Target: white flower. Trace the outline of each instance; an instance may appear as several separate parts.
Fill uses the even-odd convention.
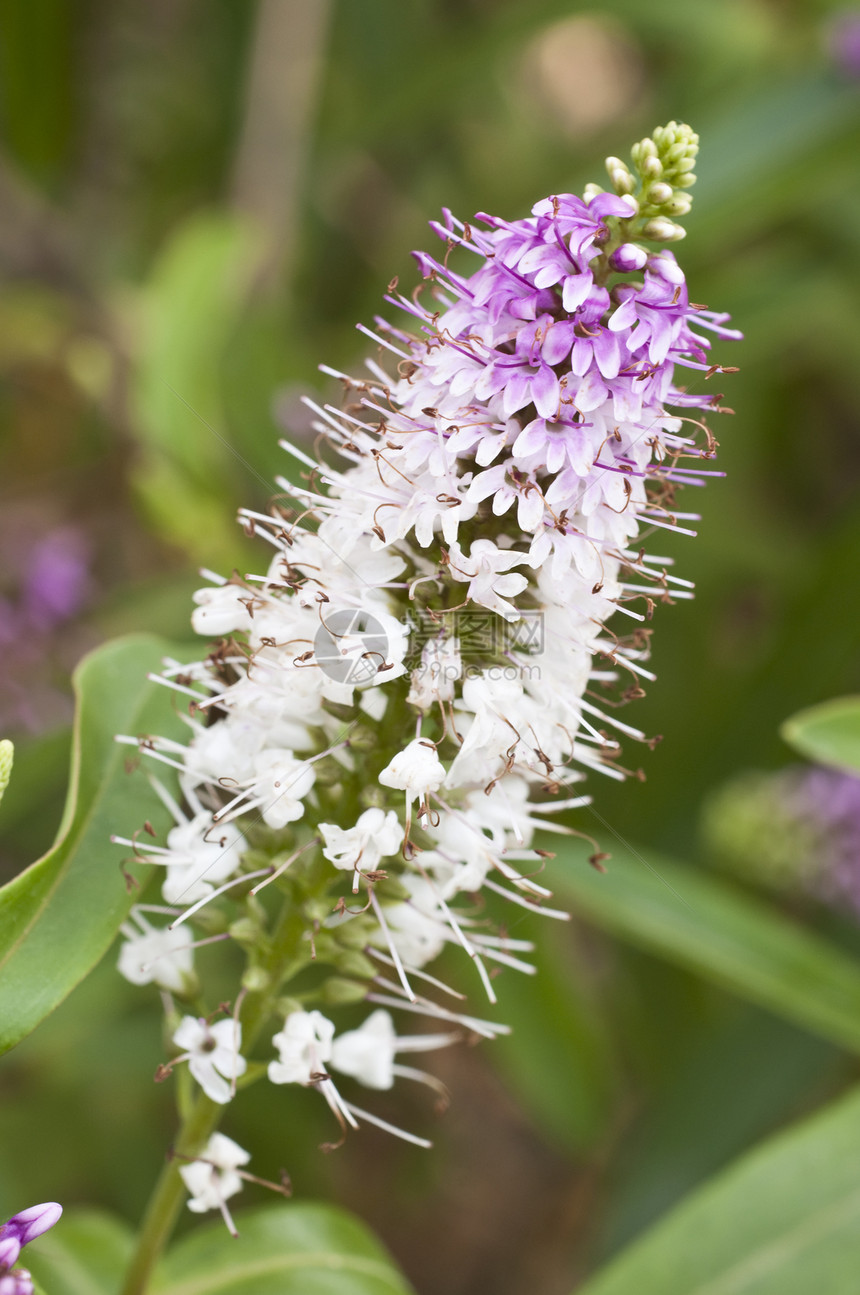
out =
[[[469,583],[467,598],[501,615],[506,619],[514,621],[520,618],[515,606],[507,600],[522,592],[528,585],[527,577],[521,573],[512,573],[511,568],[526,561],[527,554],[500,549],[489,539],[479,539],[472,542],[469,556],[465,555],[458,544],[451,544],[449,551],[449,570],[455,580]]]
[[[205,587],[194,594],[194,601],[197,605],[192,617],[192,626],[195,632],[207,637],[220,637],[239,630],[250,630],[252,623],[248,605],[252,597],[248,590],[230,583],[214,587]]]
[[[242,1189],[242,1179],[236,1170],[250,1161],[250,1154],[223,1133],[213,1133],[197,1159],[180,1167],[180,1174],[190,1195],[187,1205],[192,1212],[202,1213],[212,1209],[222,1209],[225,1201]]]
[[[331,1064],[334,1069],[357,1080],[367,1087],[380,1090],[391,1089],[396,1075],[403,1075],[438,1087],[438,1083],[423,1072],[396,1064],[395,1059],[398,1052],[431,1051],[447,1045],[460,1036],[456,1034],[401,1036],[396,1034],[392,1018],[386,1010],[380,1009],[373,1012],[360,1027],[336,1037],[332,1047]]]
[[[279,1060],[270,1062],[268,1068],[269,1079],[275,1084],[292,1083],[310,1084],[312,1076],[324,1073],[325,1063],[330,1059],[334,1025],[317,1010],[311,1012],[299,1011],[293,1012],[286,1018],[284,1029],[273,1037],[272,1041],[279,1053]]]
[[[430,882],[419,876],[407,874],[400,880],[410,893],[410,899],[386,908],[386,917],[392,938],[397,951],[407,965],[420,968],[439,956],[449,937],[449,929],[439,906],[437,892]],[[381,945],[384,941],[381,935],[378,941]]]
[[[392,1019],[388,1012],[380,1009],[372,1013],[358,1029],[344,1033],[334,1040],[331,1053],[331,1064],[337,1070],[356,1079],[367,1087],[379,1089],[389,1089],[393,1084],[397,1039]]]
[[[424,712],[440,701],[449,701],[455,696],[455,686],[462,674],[462,663],[459,640],[453,637],[431,639],[422,649],[421,664],[412,674],[410,691],[407,698],[409,704]]]
[[[403,841],[403,830],[394,811],[387,812],[374,807],[363,812],[354,827],[345,830],[333,824],[321,823],[319,829],[325,841],[323,855],[339,869],[365,873],[374,871],[383,857],[394,855]]]
[[[281,828],[303,816],[305,808],[303,800],[315,783],[315,774],[311,765],[295,758],[291,750],[266,750],[257,758],[255,784],[256,802],[262,806],[262,816],[267,825],[274,828]]]
[[[133,910],[132,917],[139,930],[131,922],[123,924],[121,931],[125,938],[119,952],[118,969],[127,980],[136,985],[153,983],[170,992],[181,993],[188,988],[193,979],[193,955],[191,939],[187,928],[153,928],[138,910]]]
[[[167,873],[162,892],[166,903],[192,902],[208,894],[220,883],[238,871],[245,842],[239,830],[231,823],[213,824],[212,815],[204,811],[171,829],[167,837],[167,853],[153,860],[167,865]]]
[[[187,1060],[190,1072],[210,1099],[220,1104],[228,1103],[232,1095],[232,1083],[245,1072],[247,1065],[239,1050],[241,1046],[241,1024],[231,1019],[224,1019],[210,1025],[202,1018],[185,1016],[173,1036],[173,1043],[184,1052],[176,1061]]]
[[[429,792],[438,790],[445,778],[445,767],[438,758],[434,744],[421,739],[414,739],[402,751],[398,752],[385,768],[380,772],[378,780],[382,785],[406,791],[409,803],[416,798],[423,801]]]

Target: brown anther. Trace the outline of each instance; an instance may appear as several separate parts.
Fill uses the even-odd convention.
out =
[[[140,884],[136,878],[127,870],[123,863],[120,863],[120,870],[123,877],[125,886],[127,893],[131,893],[136,889],[140,889]]]

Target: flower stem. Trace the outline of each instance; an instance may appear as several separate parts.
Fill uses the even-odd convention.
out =
[[[217,1126],[226,1108],[200,1092],[181,1124],[175,1145],[175,1154],[164,1166],[152,1193],[120,1295],[144,1295],[154,1270],[173,1232],[185,1193],[185,1187],[179,1173],[180,1166],[198,1155]],[[307,962],[309,955],[301,953],[306,924],[288,897],[273,930],[272,949],[268,959],[269,985],[265,992],[249,993],[241,1016],[246,1049],[252,1048],[272,1013],[277,993],[284,978],[292,975]]]
[[[186,1190],[179,1174],[179,1166],[199,1152],[218,1123],[224,1108],[200,1093],[180,1129],[176,1142],[176,1154],[164,1165],[150,1200],[120,1295],[144,1295],[152,1273],[173,1230]]]

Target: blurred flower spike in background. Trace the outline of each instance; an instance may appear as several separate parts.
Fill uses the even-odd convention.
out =
[[[852,80],[860,81],[860,8],[851,8],[839,12],[828,21],[825,32],[826,45],[831,58],[842,73]]]
[[[808,765],[790,767],[774,773],[750,772],[733,779],[710,796],[703,810],[704,843],[716,861],[740,876],[788,896],[813,898],[860,920],[860,778],[846,772]]]

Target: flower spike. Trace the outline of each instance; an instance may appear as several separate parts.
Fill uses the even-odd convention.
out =
[[[214,1102],[228,1103],[241,1076],[313,1088],[325,1099],[343,1137],[366,1120],[426,1145],[351,1102],[350,1088],[386,1089],[400,1076],[445,1093],[433,1075],[397,1061],[397,1055],[505,1033],[508,1027],[424,995],[465,997],[426,969],[449,944],[473,965],[491,1005],[504,1001],[504,976],[534,973],[529,944],[492,927],[483,897],[557,919],[536,833],[584,836],[600,871],[606,857],[588,834],[559,819],[590,804],[579,784],[592,772],[620,782],[630,775],[619,744],[656,742],[615,712],[643,692],[654,609],[693,594],[668,557],[649,553],[653,535],[694,536],[698,514],[679,508],[678,491],[708,482],[717,445],[706,418],[724,409],[710,379],[730,370],[712,358],[712,346],[739,337],[725,315],[690,302],[685,275],[673,251],[692,200],[699,137],[674,121],[635,144],[629,161],[606,159],[609,188],[549,194],[518,220],[483,214],[467,224],[447,210],[430,227],[443,245],[437,256],[415,253],[422,281],[414,293],[387,290],[399,319],[359,326],[371,349],[360,377],[321,367],[340,387],[342,401],[308,401],[324,458],[285,444],[292,458],[271,513],[242,510],[240,522],[267,543],[268,564],[243,577],[203,573],[208,585],[195,596],[194,629],[219,641],[195,664],[165,663],[162,681],[188,713],[186,742],[151,735],[119,738],[178,777],[181,798],[154,784],[175,822],[162,847],[132,834],[114,839],[162,874],[167,932],[136,914],[119,965],[128,978],[189,996],[193,951],[227,937],[248,955],[232,1021],[188,1015],[170,1028],[192,1075]],[[241,1183],[242,1148],[217,1142],[183,1171],[194,1209],[221,1209]],[[340,1030],[337,1010],[365,1001],[374,1007],[363,1023]],[[396,1032],[400,1014],[423,1019],[414,1034]],[[272,1040],[263,1058],[249,1059],[261,1039]],[[264,1007],[281,1025],[264,1030]],[[191,917],[202,938],[183,934]]]

